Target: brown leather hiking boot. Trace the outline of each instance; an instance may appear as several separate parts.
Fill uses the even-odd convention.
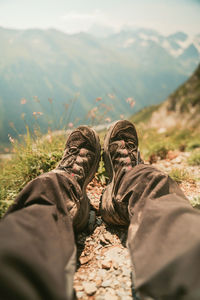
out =
[[[99,138],[95,131],[87,126],[80,126],[72,132],[69,136],[67,140],[63,156],[59,164],[55,170],[55,172],[64,171],[69,174],[69,180],[71,180],[71,184],[74,188],[75,192],[81,196],[77,203],[74,203],[74,207],[70,208],[70,214],[73,220],[73,224],[75,229],[79,231],[84,228],[87,223],[89,214],[89,200],[86,193],[86,188],[88,184],[93,178],[98,167],[100,156],[101,147],[100,145]]]
[[[105,138],[104,143],[104,151],[103,156],[106,170],[110,178],[110,182],[106,188],[102,196],[100,206],[102,218],[103,218],[105,222],[117,225],[128,225],[129,223],[128,210],[127,203],[123,203],[120,199],[116,199],[115,194],[116,186],[116,182],[119,182],[119,178],[125,173],[131,170],[135,166],[143,162],[140,157],[140,154],[138,150],[138,139],[136,130],[134,126],[131,122],[125,120],[121,120],[116,122],[113,126],[111,126]]]

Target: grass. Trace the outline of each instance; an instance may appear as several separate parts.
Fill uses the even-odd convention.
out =
[[[139,125],[137,126],[140,144],[139,145],[142,154],[145,160],[152,162],[156,161],[159,159],[165,159],[169,150],[192,151],[196,147],[198,147],[200,138],[200,133],[191,129],[187,129],[181,130],[178,128],[174,128],[162,133],[158,133],[157,129],[148,129],[143,126]]]
[[[190,201],[192,206],[195,208],[200,209],[200,196],[196,196],[198,197],[195,197]]]
[[[151,117],[153,112],[157,110],[158,109],[160,105],[151,105],[153,106],[146,107],[141,110],[137,113],[133,115],[130,119],[130,121],[136,124],[139,124],[140,122],[145,123],[150,120]]]
[[[188,172],[182,169],[174,168],[173,168],[169,174],[169,175],[172,179],[178,183],[181,183],[182,181],[191,180],[191,179]]]
[[[188,161],[189,165],[200,165],[200,150],[198,150],[193,153],[192,154],[189,158]]]
[[[0,179],[0,217],[3,215],[8,207],[13,201],[18,193],[28,182],[36,177],[41,174],[53,169],[61,158],[62,156],[65,140],[65,136],[52,136],[49,140],[45,139],[41,140],[39,136],[32,137],[27,128],[27,133],[19,142],[15,141],[13,145],[13,157],[11,160],[7,160],[1,164]]]
[[[47,136],[42,136],[38,130],[35,135],[31,135],[27,126],[27,131],[26,135],[22,136],[19,141],[14,140],[13,147],[13,156],[11,160],[0,161],[0,217],[3,215],[8,207],[13,201],[21,189],[31,180],[43,173],[52,170],[56,165],[62,156],[66,139],[66,135],[62,134],[58,136],[50,132]],[[199,133],[188,129],[186,130],[181,130],[177,128],[163,133],[159,133],[154,129],[146,129],[142,126],[138,124],[137,128],[139,136],[141,153],[143,158],[152,162],[156,161],[158,159],[165,159],[169,150],[173,150],[177,149],[193,151],[193,152],[188,161],[188,164],[195,165],[200,165],[200,154],[198,146],[199,144]],[[189,175],[186,171],[177,169],[172,169],[170,175],[175,181],[180,182],[191,179]],[[96,177],[102,184],[105,184],[107,180],[107,176],[104,165],[102,160],[101,160]],[[103,137],[106,133],[104,130],[100,135],[101,144],[103,144]]]

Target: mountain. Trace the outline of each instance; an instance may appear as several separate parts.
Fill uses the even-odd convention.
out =
[[[32,127],[38,124],[46,131],[49,126],[55,129],[69,122],[78,123],[87,122],[87,115],[89,110],[98,108],[103,114],[102,122],[105,122],[106,111],[109,111],[109,116],[113,119],[118,119],[120,114],[127,116],[147,105],[156,104],[160,102],[176,88],[185,81],[199,62],[200,39],[197,35],[195,42],[188,42],[189,38],[185,33],[179,33],[166,37],[152,30],[142,29],[134,30],[129,28],[118,33],[111,33],[108,38],[102,35],[98,37],[85,33],[69,35],[53,29],[45,30],[32,29],[26,30],[15,30],[0,28],[0,141],[8,142],[8,134],[14,135],[18,132],[23,133],[27,123]],[[175,55],[173,51],[179,51],[179,55]],[[134,105],[130,106],[130,99]]]
[[[140,122],[146,122],[146,126],[150,127],[163,128],[167,129],[171,127],[178,126],[181,128],[194,128],[200,129],[200,64],[190,78],[173,93],[161,104],[157,106],[151,106],[144,109],[139,112],[133,117],[133,121]]]

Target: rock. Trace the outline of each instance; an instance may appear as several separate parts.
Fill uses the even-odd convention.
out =
[[[75,289],[78,293],[78,291],[83,291],[83,286],[81,285],[76,285]]]
[[[93,229],[95,224],[96,219],[96,215],[95,211],[91,210],[89,215],[88,228],[91,233]]]
[[[80,264],[82,265],[87,263],[93,258],[94,254],[91,254],[87,256],[83,256],[79,258]]]
[[[179,151],[175,151],[169,150],[166,157],[167,159],[172,160],[176,158],[180,153]]]
[[[84,293],[80,291],[76,293],[77,300],[78,299],[83,298],[84,294]]]
[[[107,272],[105,271],[107,270],[101,269],[99,270],[98,271],[98,276],[102,277],[101,278],[105,277]]]
[[[105,295],[104,300],[118,300],[118,297],[117,296],[112,294],[109,292],[108,291]]]
[[[113,262],[113,267],[116,271],[117,270],[119,266],[117,262],[115,262],[117,261]]]
[[[113,283],[109,280],[104,280],[101,285],[103,287],[110,287],[112,284]]]
[[[129,269],[123,269],[123,271],[122,275],[127,277],[131,277],[130,276],[131,273]]]
[[[95,282],[97,287],[100,287],[102,282],[102,279],[100,277],[96,277]]]
[[[104,235],[100,236],[100,240],[101,244],[105,245],[109,244],[109,242],[105,240],[104,236],[102,236]]]
[[[83,283],[84,291],[85,289],[86,294],[90,296],[94,294],[95,292],[96,294],[97,288],[96,286],[95,283]]]
[[[107,270],[111,268],[112,264],[112,261],[110,260],[106,260],[102,261],[102,268]]]
[[[113,242],[113,237],[111,233],[108,232],[104,234],[104,239],[108,242],[112,244]]]

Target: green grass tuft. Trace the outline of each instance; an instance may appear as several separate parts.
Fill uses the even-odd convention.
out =
[[[169,174],[169,175],[172,179],[178,183],[182,183],[180,182],[185,181],[191,179],[189,176],[188,172],[182,169],[181,169],[176,168],[172,169],[170,173]]]
[[[189,157],[188,162],[190,165],[200,165],[200,150],[199,150],[197,151],[196,151]]]

